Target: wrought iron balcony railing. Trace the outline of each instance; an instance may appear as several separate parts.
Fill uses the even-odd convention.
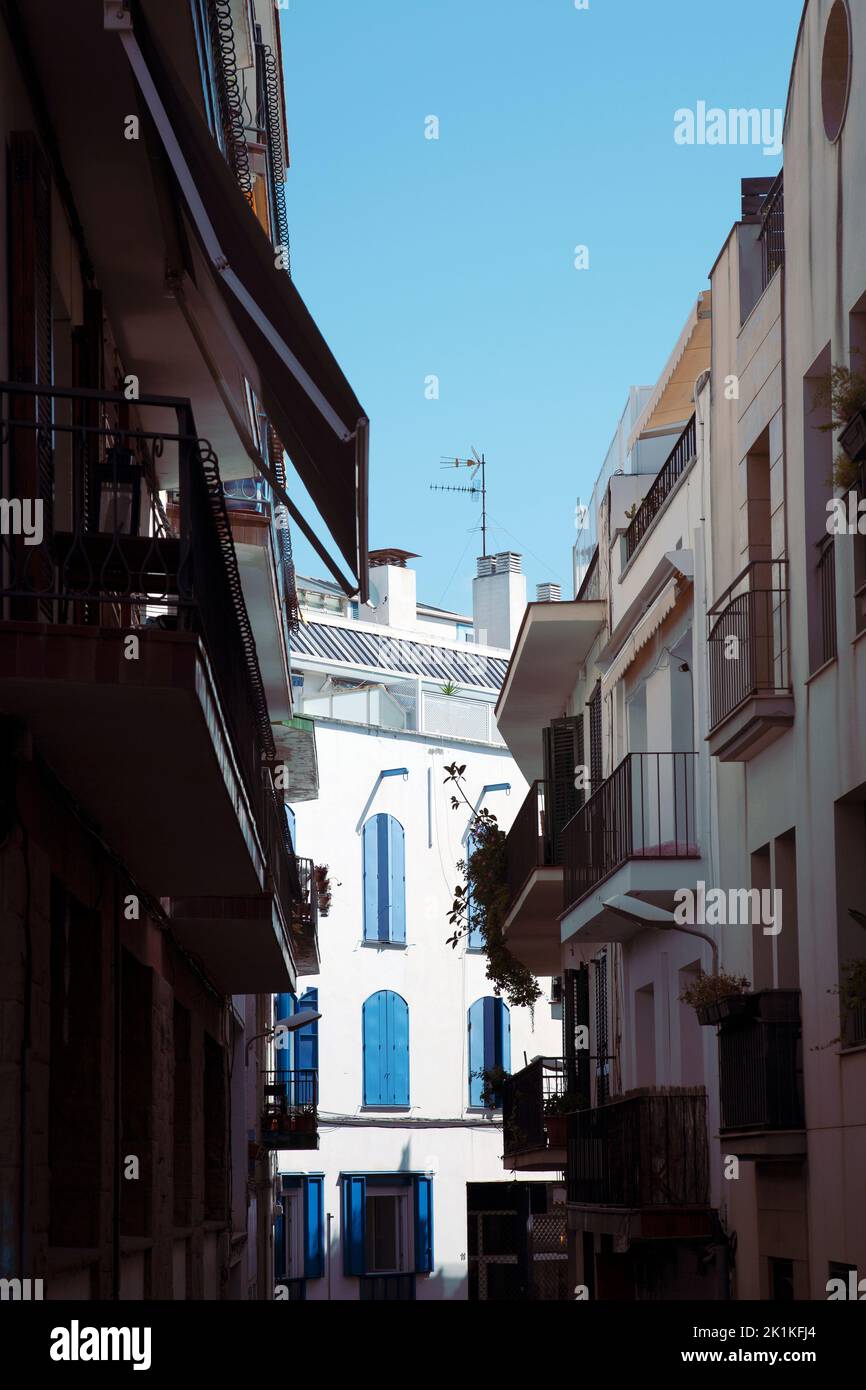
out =
[[[132,427],[129,402],[121,394],[0,382],[0,470],[9,495],[29,497],[38,504],[41,526],[31,535],[0,533],[0,620],[117,629],[142,634],[159,629],[196,634],[204,646],[228,726],[241,775],[280,899],[288,906],[300,894],[297,873],[283,815],[266,768],[276,757],[265,691],[243,593],[217,459],[208,443],[198,437],[190,402],[184,398],[141,397],[136,405],[153,423],[164,417],[165,429]],[[171,503],[163,506],[156,463],[178,481]]]
[[[516,1156],[523,1152],[543,1150],[549,1147],[547,1112],[551,1104],[565,1093],[565,1073],[563,1060],[559,1058],[538,1058],[522,1070],[505,1078],[502,1085],[504,1151],[506,1157]],[[564,1126],[565,1115],[560,1117]]]
[[[836,574],[834,536],[828,535],[822,539],[818,549],[817,572],[818,579],[819,627],[819,641],[817,653],[818,664],[823,664],[832,660],[837,656]]]
[[[594,1109],[579,1111],[568,1116],[567,1197],[570,1203],[645,1211],[655,1209],[705,1209],[710,1204],[706,1092],[701,1088],[668,1088],[655,1091],[635,1091]]]
[[[688,466],[695,459],[697,446],[696,415],[693,415],[675,445],[671,453],[643,499],[626,533],[626,557],[630,560],[661,509],[665,501]]]
[[[514,902],[520,894],[533,870],[537,868],[554,866],[562,863],[560,843],[553,824],[552,805],[548,785],[545,781],[536,781],[532,785],[506,837],[507,870],[510,901]]]
[[[696,828],[695,776],[697,752],[673,752],[669,753],[635,753],[627,755],[612,774],[573,817],[563,831],[564,859],[564,909],[569,910],[629,859],[661,860],[700,857]]]
[[[788,563],[782,560],[752,562],[733,582],[708,612],[708,634],[710,703],[710,729],[714,729],[747,699],[758,694],[786,694],[790,692]]]
[[[762,254],[762,288],[766,289],[776,272],[785,263],[784,206],[784,175],[781,171],[764,201],[761,211],[761,231],[759,236]]]
[[[750,1130],[758,1132],[797,1129],[804,1127],[802,1046],[798,991],[762,991],[746,998],[744,1011],[726,1019],[719,1028],[719,1045],[721,1132]]]
[[[260,1139],[264,1147],[288,1149],[316,1149],[318,1145],[318,1121],[317,1114],[318,1078],[315,1069],[298,1069],[265,1073],[264,1080]]]

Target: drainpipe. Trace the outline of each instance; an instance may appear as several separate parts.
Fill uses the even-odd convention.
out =
[[[122,1018],[120,936],[120,910],[118,878],[115,870],[113,877],[113,1064],[114,1068],[113,1085],[113,1182],[112,1281],[112,1299],[118,1302],[120,1294],[120,1214],[121,1188],[121,1022]]]

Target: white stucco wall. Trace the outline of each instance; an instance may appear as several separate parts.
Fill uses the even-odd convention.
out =
[[[451,809],[452,787],[443,785],[445,764],[466,763],[466,792],[474,805],[486,784],[510,782],[512,791],[488,793],[483,802],[507,830],[526,793],[526,785],[507,751],[478,744],[450,744],[423,736],[316,720],[321,799],[297,807],[297,852],[329,866],[334,898],[330,916],[320,922],[321,974],[299,981],[299,991],[312,984],[319,989],[320,1151],[280,1154],[281,1172],[324,1173],[326,1232],[330,1233],[330,1298],[357,1299],[358,1279],[344,1279],[340,1230],[340,1172],[422,1171],[434,1174],[434,1274],[417,1279],[417,1299],[467,1297],[466,1185],[470,1182],[511,1181],[502,1168],[502,1133],[498,1118],[468,1108],[467,1012],[472,1002],[494,991],[485,977],[485,957],[445,944],[452,930],[447,922],[469,813]],[[397,991],[409,1004],[411,1110],[406,1114],[363,1110],[361,1004],[381,988]],[[405,827],[407,939],[405,948],[363,943],[361,826],[379,811],[393,815]],[[533,1012],[511,1009],[511,1056],[514,1071],[537,1055],[561,1054],[560,1012],[549,1004],[550,980],[542,980],[543,997]],[[308,1299],[329,1297],[329,1278],[308,1282]],[[404,767],[409,774],[379,779],[381,770]],[[367,1121],[362,1127],[345,1124],[350,1119]]]

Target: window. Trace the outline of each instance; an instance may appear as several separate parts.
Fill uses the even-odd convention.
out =
[[[381,813],[366,822],[363,833],[364,931],[364,940],[400,944],[406,943],[405,871],[405,840],[403,826],[391,816]]]
[[[466,908],[468,929],[467,938],[467,950],[477,952],[484,950],[484,937],[480,927],[477,923],[477,916],[471,894],[471,886],[467,886]]]
[[[324,1246],[324,1223],[323,1176],[293,1176],[285,1175],[282,1179],[282,1214],[277,1215],[275,1223],[275,1266],[276,1280],[284,1282],[306,1278],[322,1278],[325,1271]]]
[[[433,1269],[433,1227],[432,1178],[418,1174],[355,1174],[342,1176],[342,1238],[345,1275],[366,1278],[431,1273]],[[410,1287],[407,1280],[403,1286],[396,1281],[390,1293],[383,1284],[377,1292],[371,1289],[361,1297],[392,1298],[413,1296],[399,1290]]]
[[[477,1000],[468,1011],[468,1031],[469,1107],[480,1108],[485,1104],[485,1084],[484,1073],[499,1069],[510,1072],[510,1018],[508,1008],[502,1000],[494,997],[488,997]],[[501,1103],[501,1098],[494,1094],[493,1103],[497,1109]]]
[[[363,1104],[369,1106],[394,1107],[404,1108],[409,1106],[409,1012],[407,1002],[399,995],[390,991],[379,991],[364,1002],[362,1013],[363,1050]]]

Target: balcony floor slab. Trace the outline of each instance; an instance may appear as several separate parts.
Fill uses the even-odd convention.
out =
[[[645,859],[630,859],[595,887],[592,892],[562,915],[560,921],[561,941],[604,943],[609,942],[626,943],[645,928],[608,909],[605,903],[622,895],[628,895],[670,912],[675,906],[675,893],[682,889],[695,889],[698,881],[707,877],[706,864],[702,858],[679,858]]]

